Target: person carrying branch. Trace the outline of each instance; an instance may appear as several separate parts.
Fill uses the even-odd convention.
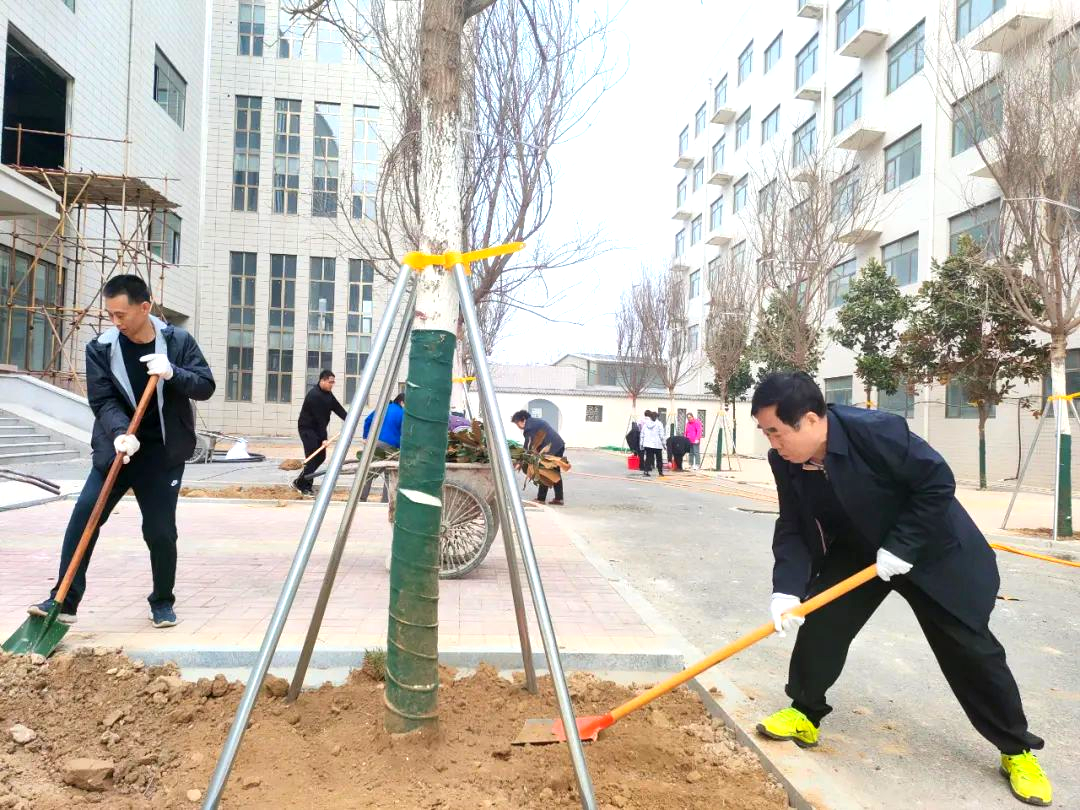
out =
[[[807,747],[818,745],[821,720],[831,711],[825,695],[841,674],[851,642],[884,599],[894,590],[909,603],[952,691],[975,729],[1000,750],[1000,768],[1017,799],[1045,807],[1052,801],[1052,786],[1032,751],[1043,748],[1044,741],[1029,731],[1019,690],[1006,661],[1005,651],[988,626],[1000,582],[994,552],[955,496],[955,477],[944,459],[923,440],[910,432],[906,419],[887,412],[827,404],[814,380],[801,371],[770,374],[756,387],[750,412],[772,447],[769,458],[780,502],[773,540],[774,564],[770,611],[777,633],[798,628],[786,689],[792,704],[763,720],[756,728],[761,735]],[[879,576],[803,618],[787,615],[794,606],[875,562]]]
[[[521,410],[513,414],[511,420],[523,433],[524,446],[533,452],[564,458],[565,442],[556,430],[545,420],[531,416],[527,411]],[[554,470],[560,476],[554,484],[554,497],[551,505],[560,506],[564,504],[563,496],[564,492],[561,470]],[[545,504],[549,487],[546,483],[539,482],[536,503]]]

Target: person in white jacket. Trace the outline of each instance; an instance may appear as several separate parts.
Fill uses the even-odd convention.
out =
[[[644,457],[643,476],[649,477],[654,461],[660,478],[664,476],[663,469],[664,425],[656,419],[657,413],[647,410],[642,425],[640,442]]]

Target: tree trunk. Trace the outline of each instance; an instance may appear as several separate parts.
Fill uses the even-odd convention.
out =
[[[724,429],[726,421],[725,414],[725,402],[727,398],[728,389],[728,385],[720,385],[720,398],[721,406],[719,415],[720,421],[717,427],[717,435],[715,469],[717,471],[721,471],[724,440]]]
[[[1057,478],[1058,507],[1057,533],[1059,537],[1071,537],[1073,533],[1072,524],[1071,457],[1071,431],[1068,402],[1062,398],[1053,402],[1056,424],[1060,428],[1058,469],[1054,472]],[[1063,397],[1067,395],[1066,369],[1067,336],[1062,334],[1051,335],[1050,357],[1051,363],[1051,394],[1056,397]]]
[[[871,409],[873,405],[871,398],[872,392],[872,386],[867,385],[864,389],[865,397],[865,406],[867,409]]]
[[[674,387],[668,389],[669,398],[668,409],[668,435],[671,436],[675,435],[675,428],[677,421],[677,415],[675,407],[674,392]]]
[[[989,412],[989,407],[985,401],[980,400],[978,404],[978,425],[979,447],[978,451],[979,471],[979,490],[987,490],[986,449],[985,427]]]
[[[458,310],[457,295],[449,271],[432,266],[419,275],[406,390],[406,416],[403,427],[391,563],[384,726],[389,733],[404,733],[437,726],[438,650],[438,554],[447,436],[446,421],[450,403]],[[463,249],[459,189],[464,165],[460,131],[460,109],[464,0],[425,0],[422,10],[420,39],[421,107],[421,238],[420,251],[434,254]]]

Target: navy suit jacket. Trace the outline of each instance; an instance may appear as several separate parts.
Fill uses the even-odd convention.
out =
[[[1000,583],[995,554],[955,495],[955,479],[946,461],[922,439],[910,432],[905,418],[877,410],[830,405],[827,412],[828,432],[825,471],[837,497],[858,535],[850,539],[863,548],[868,565],[881,547],[914,565],[907,578],[952,614],[975,630],[987,625]],[[784,461],[774,449],[768,455],[778,490],[780,513],[774,532],[773,591],[805,597],[816,590],[814,580],[828,551],[801,482],[801,466]]]

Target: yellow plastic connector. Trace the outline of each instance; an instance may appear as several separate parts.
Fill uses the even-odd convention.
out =
[[[461,263],[466,274],[471,274],[470,263],[499,255],[505,255],[520,251],[525,247],[525,242],[515,242],[502,245],[483,248],[467,252],[449,251],[443,254],[428,254],[417,251],[408,252],[402,259],[402,263],[419,273],[431,266],[438,266],[449,268]]]

